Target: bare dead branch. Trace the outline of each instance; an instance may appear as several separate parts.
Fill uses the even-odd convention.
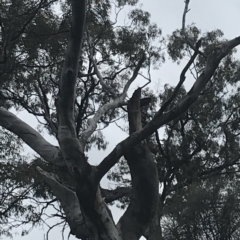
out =
[[[197,53],[201,55],[205,58],[207,58],[207,56],[205,54],[195,47],[194,46],[193,42],[190,40],[186,32],[185,28],[186,18],[186,14],[191,10],[188,7],[190,0],[185,0],[185,5],[183,15],[182,22],[182,26],[181,33],[182,33],[184,37],[186,42],[192,50],[197,51]]]
[[[182,23],[182,30],[185,34],[185,28],[186,18],[186,14],[191,10],[189,9],[188,8],[188,7],[190,0],[185,0],[185,5],[183,14]]]

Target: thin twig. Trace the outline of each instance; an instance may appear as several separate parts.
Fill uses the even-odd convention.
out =
[[[198,50],[201,44],[201,38],[197,43],[195,49],[196,49],[193,55],[190,59],[187,64],[182,71],[180,76],[180,80],[178,84],[175,88],[170,98],[165,102],[164,103],[159,112],[160,115],[164,112],[174,99],[176,96],[180,88],[184,82],[186,77],[185,76],[186,73],[189,68],[194,61],[198,54]]]
[[[195,48],[193,43],[192,42],[189,38],[185,30],[186,16],[186,14],[191,10],[188,7],[190,0],[186,0],[185,2],[185,6],[183,14],[182,23],[182,27],[181,32],[185,39],[185,41],[192,50],[197,51],[198,54],[204,56],[202,57],[207,58],[207,56],[202,52],[198,49]]]

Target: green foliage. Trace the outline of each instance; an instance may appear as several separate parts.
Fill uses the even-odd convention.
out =
[[[0,1],[0,106],[8,109],[13,108],[19,111],[24,110],[38,118],[42,130],[46,130],[51,135],[56,136],[58,125],[58,118],[55,104],[59,90],[59,80],[66,50],[71,16],[69,1],[59,1],[60,12],[56,13],[54,7],[55,0],[47,0],[31,1],[21,0],[19,1]],[[164,60],[161,48],[164,41],[161,35],[161,31],[156,24],[151,23],[150,14],[140,9],[133,9],[138,0],[118,1],[118,5],[112,5],[109,0],[98,3],[94,1],[89,1],[87,7],[87,15],[86,34],[84,39],[79,72],[76,88],[76,103],[75,107],[76,131],[79,137],[87,127],[87,119],[94,115],[99,107],[112,100],[112,96],[102,89],[95,75],[92,62],[89,57],[91,47],[98,67],[106,84],[110,86],[119,94],[130,77],[143,53],[147,56],[143,67],[148,70],[152,65],[159,66]],[[22,156],[21,142],[13,135],[1,129],[0,136],[0,164],[1,168],[0,183],[1,192],[0,203],[0,235],[11,235],[13,229],[22,224],[30,223],[34,226],[42,224],[46,217],[45,210],[52,206],[60,217],[65,218],[61,208],[49,189],[35,170],[37,165],[49,172],[58,173],[59,180],[74,191],[73,181],[65,169],[53,167],[39,158]],[[106,149],[108,142],[100,131],[126,114],[120,109],[115,109],[106,113],[99,122],[99,127],[89,140],[85,150],[89,152],[93,146],[99,149]],[[133,7],[127,18],[129,23],[125,26],[118,26],[118,15],[113,15],[128,5]],[[22,235],[27,234],[29,229],[23,229]],[[155,42],[161,43],[155,46]]]
[[[19,156],[19,154],[22,149],[22,144],[20,140],[14,135],[11,133],[0,127],[0,143],[1,141],[0,148],[0,160],[13,159]]]
[[[163,235],[167,239],[239,239],[239,185],[237,172],[239,171],[240,99],[239,91],[240,65],[232,53],[224,59],[196,103],[186,112],[164,127],[162,136],[158,136],[157,132],[146,140],[153,152],[158,169],[159,181],[161,187],[160,202],[163,208],[159,210]],[[46,0],[38,1],[17,0],[19,1],[0,1],[0,105],[8,109],[26,110],[40,119],[43,127],[50,135],[57,136],[54,130],[58,128],[58,119],[55,102],[59,91],[59,80],[64,59],[70,25],[70,9],[68,1],[60,1],[61,13],[56,13],[53,9],[54,1]],[[119,0],[114,7],[110,1],[89,1],[87,8],[86,34],[84,39],[77,82],[75,112],[76,130],[78,137],[87,127],[87,119],[94,115],[99,107],[111,101],[113,97],[102,88],[95,74],[92,61],[89,56],[91,51],[105,83],[113,88],[117,96],[121,92],[143,54],[146,56],[142,74],[154,67],[159,67],[166,60],[162,49],[166,41],[162,36],[160,27],[150,21],[150,14],[136,7],[137,0]],[[33,227],[43,222],[45,208],[53,206],[61,217],[65,217],[51,191],[36,171],[34,167],[39,166],[49,172],[58,173],[59,180],[74,191],[73,181],[66,170],[49,165],[40,158],[27,159],[21,156],[21,141],[11,134],[0,128],[0,234],[10,235],[10,231],[21,223],[32,223]],[[107,112],[100,120],[99,127],[88,142],[85,150],[90,151],[93,146],[99,149],[106,149],[108,143],[101,130],[120,118],[127,119],[124,109],[119,108]],[[190,25],[185,30],[193,46],[202,37],[201,51],[207,55],[220,43],[224,40],[222,30],[203,33],[194,25]],[[143,98],[151,98],[151,102],[142,108],[142,120],[143,126],[152,118],[157,109],[172,95],[174,88],[166,84],[164,90],[157,96],[147,88],[143,89]],[[167,40],[167,52],[173,61],[179,63],[184,58],[190,57],[192,53],[181,31],[176,29]],[[128,167],[124,159],[120,159],[118,166],[108,174],[108,179],[122,186],[131,186]],[[192,71],[193,77],[197,78],[202,71],[207,59],[200,55],[195,62]],[[125,5],[131,6],[126,25],[122,26],[116,21],[118,14]],[[183,85],[166,111],[178,103],[188,93]],[[119,200],[118,208],[125,208],[130,202],[125,196]],[[24,230],[23,235],[29,231]]]
[[[170,199],[167,199],[165,211],[166,215],[163,221],[164,234],[166,239],[238,239],[240,235],[239,228],[239,219],[240,215],[239,202],[239,191],[238,187],[239,185],[238,180],[231,181],[231,182],[218,176],[199,184],[194,183],[188,188],[180,190],[177,195]],[[236,187],[230,187],[233,183]]]
[[[159,181],[161,189],[159,217],[161,221],[161,225],[164,239],[239,239],[239,192],[238,188],[239,154],[240,108],[239,101],[239,61],[235,60],[233,53],[224,59],[196,103],[185,113],[166,125],[162,130],[165,133],[161,136],[155,134],[148,141],[158,166]],[[188,35],[194,44],[201,36],[203,44],[202,49],[206,55],[218,44],[222,41],[223,33],[219,30],[214,31],[203,34],[194,26],[190,26],[187,30]],[[169,37],[168,52],[173,61],[179,61],[184,57],[190,56],[189,51],[181,31],[177,30]],[[122,160],[118,165],[119,169],[109,173],[108,179],[126,185],[130,182],[129,170]],[[173,93],[174,87],[166,84],[163,91],[159,94],[159,98],[155,98],[155,106],[162,106]],[[199,56],[192,70],[192,75],[195,79],[200,75],[206,61],[203,56]],[[184,87],[180,87],[178,94],[165,111],[172,109],[187,93]],[[156,110],[148,109],[145,121],[149,121]],[[120,200],[120,208],[128,206],[128,201]]]

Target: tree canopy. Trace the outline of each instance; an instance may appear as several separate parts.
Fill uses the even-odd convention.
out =
[[[0,193],[0,236],[11,236],[14,229],[25,224],[21,235],[27,234],[33,227],[46,224],[49,228],[47,234],[54,227],[60,225],[78,239],[89,240],[137,240],[143,236],[148,240],[171,239],[240,239],[239,152],[240,115],[239,96],[240,64],[235,55],[236,47],[240,45],[240,36],[226,40],[222,31],[218,29],[204,33],[195,24],[187,25],[186,21],[190,0],[185,1],[181,29],[177,29],[168,37],[162,35],[161,27],[151,21],[150,13],[138,7],[138,0],[112,1],[73,0],[69,1],[45,0],[25,0],[11,1],[5,0],[0,2]],[[159,93],[149,87],[152,68],[159,69],[168,56],[175,62],[184,64],[176,87],[167,83]],[[121,130],[127,132],[129,136],[121,142],[102,160],[96,155],[95,165],[89,163],[88,154],[95,146],[98,150],[106,150],[109,140],[102,130],[119,121]],[[36,130],[15,115],[15,111],[26,111],[38,119],[39,125]],[[125,211],[119,221],[115,223],[109,206],[114,204]],[[105,189],[99,184],[105,175],[118,186],[113,189]],[[189,90],[183,85],[188,71],[192,74],[193,84]],[[24,143],[34,150],[36,155],[27,156],[23,155]],[[122,24],[119,16],[126,7],[130,12]],[[42,132],[56,139],[57,145],[52,144],[44,138]],[[57,223],[50,227],[47,222],[51,216]],[[143,79],[141,87],[133,84],[139,79]],[[134,92],[129,91],[134,87]]]

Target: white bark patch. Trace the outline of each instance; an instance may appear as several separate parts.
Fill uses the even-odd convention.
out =
[[[62,157],[60,149],[58,147],[54,146],[44,139],[41,134],[40,134],[30,126],[26,123],[21,120],[15,115],[4,108],[0,106],[0,125],[16,135],[20,138],[30,147],[37,153],[45,160],[59,166],[65,165],[65,163]]]

